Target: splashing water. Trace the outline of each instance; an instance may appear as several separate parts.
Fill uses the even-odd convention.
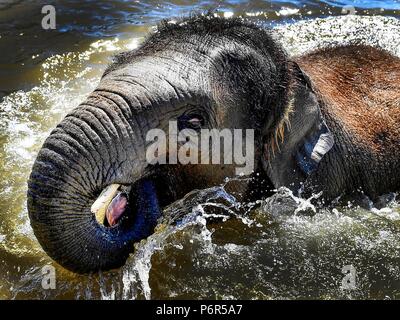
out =
[[[309,199],[296,198],[288,189],[280,188],[273,197],[251,204],[243,204],[225,185],[203,190],[194,191],[167,207],[155,233],[147,239],[135,245],[135,251],[122,269],[90,275],[78,275],[70,273],[50,260],[39,246],[29,225],[26,207],[26,181],[36,154],[45,138],[66,113],[81,102],[94,88],[111,55],[118,51],[135,49],[143,39],[141,35],[133,38],[125,36],[91,42],[84,51],[54,55],[39,64],[40,82],[28,91],[18,91],[5,97],[0,106],[0,164],[1,178],[0,185],[0,209],[2,222],[0,226],[0,298],[138,299],[177,298],[277,299],[286,298],[323,298],[327,299],[350,298],[400,298],[400,205],[396,194],[387,195],[385,202],[378,208],[369,203],[321,208],[315,205],[316,195]],[[293,56],[322,46],[347,43],[358,38],[368,44],[378,45],[400,56],[400,21],[394,18],[378,17],[345,16],[299,22],[275,27],[277,38]],[[55,290],[44,290],[41,286],[42,277],[41,268],[51,263],[56,267],[57,285]],[[349,265],[356,269],[356,287],[351,290],[344,288],[342,268]],[[282,16],[290,11],[281,11]]]

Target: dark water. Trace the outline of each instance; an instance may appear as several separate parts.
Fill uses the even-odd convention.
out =
[[[325,299],[350,298],[400,299],[400,206],[396,195],[390,195],[382,208],[378,209],[366,201],[362,209],[355,204],[331,209],[316,209],[310,200],[295,198],[285,189],[272,198],[255,204],[254,208],[246,211],[240,202],[222,186],[195,192],[167,208],[155,234],[136,246],[136,251],[121,270],[84,276],[72,274],[50,260],[38,244],[29,225],[26,208],[26,181],[36,154],[49,131],[96,86],[102,72],[116,52],[135,49],[160,19],[170,19],[201,10],[216,9],[217,14],[227,16],[242,16],[265,26],[273,27],[278,38],[291,55],[297,55],[320,46],[346,43],[354,39],[381,46],[400,56],[400,1],[184,1],[2,1],[0,5],[0,170],[0,299],[18,298],[129,299],[160,298],[249,298],[260,299],[283,298],[321,298]],[[57,11],[57,30],[41,29],[41,6],[53,2]],[[57,286],[55,290],[43,290],[41,268],[50,264],[56,266]],[[357,270],[356,286],[350,290],[342,288],[342,267],[350,265]],[[354,12],[348,5],[354,5],[355,15],[347,15]],[[177,216],[183,221],[176,226]]]

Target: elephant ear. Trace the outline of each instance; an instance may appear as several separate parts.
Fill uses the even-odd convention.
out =
[[[323,157],[331,150],[334,144],[334,138],[332,134],[324,121],[321,121],[317,130],[311,135],[305,138],[301,146],[296,155],[296,159],[299,167],[305,174],[309,175],[316,170]]]
[[[311,81],[307,75],[301,69],[296,63],[295,67],[297,70],[302,84],[296,95],[294,102],[294,110],[301,110],[306,114],[312,115],[314,124],[312,126],[300,141],[296,156],[296,161],[299,167],[307,176],[314,172],[323,158],[332,148],[334,144],[334,137],[326,123],[321,112],[319,102],[313,89]]]

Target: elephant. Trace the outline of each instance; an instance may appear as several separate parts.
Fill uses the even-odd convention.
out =
[[[291,59],[274,36],[273,31],[239,18],[223,18],[205,14],[181,19],[174,23],[163,22],[137,49],[116,55],[112,64],[108,66],[95,90],[77,107],[68,113],[46,139],[35,160],[28,183],[27,204],[31,224],[37,239],[49,256],[64,267],[74,272],[84,273],[121,267],[133,249],[133,244],[152,234],[164,207],[191,191],[221,184],[225,178],[235,176],[234,164],[149,164],[146,158],[146,132],[155,128],[166,130],[170,121],[176,121],[180,128],[197,131],[206,128],[254,129],[254,157],[256,165],[243,192],[257,198],[284,185],[301,196],[321,192],[326,201],[360,192],[373,199],[383,194],[398,191],[400,186],[400,59],[384,50],[360,44],[322,48]]]

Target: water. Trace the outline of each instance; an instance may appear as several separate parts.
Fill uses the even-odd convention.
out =
[[[194,192],[166,208],[155,234],[136,245],[136,251],[120,270],[83,276],[70,273],[50,260],[35,239],[27,217],[26,202],[26,182],[34,159],[43,141],[53,127],[95,87],[101,74],[115,53],[137,47],[147,32],[161,19],[179,16],[189,12],[212,7],[217,8],[220,15],[244,16],[260,24],[275,28],[278,39],[293,56],[320,46],[345,43],[357,37],[370,44],[379,45],[400,56],[400,40],[399,1],[250,1],[193,1],[178,0],[166,2],[118,1],[57,1],[57,31],[43,31],[40,27],[42,1],[3,1],[0,7],[0,92],[2,99],[0,109],[0,299],[50,298],[94,299],[205,298],[295,299],[299,298],[350,299],[373,298],[400,299],[400,205],[397,195],[387,195],[386,200],[376,208],[366,199],[361,203],[349,203],[346,207],[317,208],[314,199],[298,199],[282,188],[274,197],[250,205],[242,203],[230,191],[229,184]],[[43,290],[41,268],[49,264],[56,266],[57,281],[55,290]],[[356,287],[350,291],[342,287],[342,267],[351,265],[357,270]],[[357,16],[342,13],[343,6],[350,4],[356,5]]]

